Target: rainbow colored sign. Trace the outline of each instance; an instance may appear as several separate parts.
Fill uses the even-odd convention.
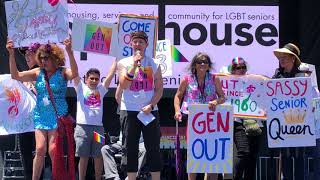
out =
[[[112,28],[109,28],[92,24],[87,24],[86,27],[85,39],[84,46],[84,50],[85,50],[89,52],[94,52],[104,54],[109,54],[111,41],[112,33]]]
[[[72,39],[73,48],[76,50],[102,54],[107,55],[116,56],[117,40],[117,32],[116,25],[107,23],[83,19],[74,19],[73,23],[73,27],[72,36],[77,38]]]
[[[189,106],[190,113],[188,117],[188,137],[187,160],[187,173],[232,173],[233,165],[233,108],[229,105],[217,106],[216,111],[210,111],[207,104],[195,104]]]

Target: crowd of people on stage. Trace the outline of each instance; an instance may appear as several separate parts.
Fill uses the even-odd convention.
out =
[[[127,174],[127,179],[132,180],[136,178],[142,166],[146,163],[153,180],[159,180],[161,170],[163,166],[160,151],[160,119],[157,105],[163,94],[163,85],[160,65],[150,57],[145,56],[145,51],[149,43],[147,34],[142,31],[131,32],[131,46],[134,52],[132,56],[113,62],[105,79],[100,83],[101,73],[97,68],[91,68],[87,71],[84,82],[79,76],[78,67],[72,50],[71,37],[66,39],[63,43],[69,59],[70,68],[64,67],[66,60],[63,49],[54,43],[43,44],[35,43],[26,48],[20,48],[19,51],[24,55],[30,70],[18,72],[13,41],[8,39],[6,47],[9,53],[9,59],[10,71],[12,78],[23,82],[36,95],[36,106],[34,110],[34,118],[35,132],[21,134],[22,152],[24,160],[25,174],[26,179],[37,180],[41,178],[46,153],[48,153],[52,162],[53,179],[67,179],[59,174],[59,170],[65,168],[69,179],[75,179],[74,172],[66,167],[61,167],[56,160],[64,156],[63,150],[58,150],[57,142],[66,140],[57,136],[72,134],[75,146],[69,140],[68,149],[75,149],[74,156],[79,157],[78,170],[78,176],[80,180],[85,180],[89,158],[94,158],[95,179],[107,179],[120,180],[115,154],[121,154],[121,166]],[[219,77],[212,73],[214,63],[206,53],[200,52],[195,55],[190,63],[187,74],[182,80],[174,97],[174,119],[179,122],[188,120],[188,104],[207,104],[210,111],[215,111],[217,105],[223,104],[226,100]],[[234,148],[233,177],[237,180],[243,179],[247,180],[254,179],[260,139],[264,126],[261,120],[240,118],[234,118]],[[94,140],[94,132],[103,135],[104,131],[102,122],[103,106],[103,99],[116,72],[119,74],[119,84],[116,89],[115,98],[119,106],[118,111],[120,118],[121,129],[119,139],[110,144],[104,145]],[[279,62],[279,66],[275,71],[273,78],[289,78],[310,76],[310,71],[301,68],[300,51],[296,45],[290,43],[281,48],[273,51]],[[65,97],[67,90],[67,84],[68,80],[73,80],[77,96],[77,109],[74,132],[68,131],[68,124],[59,123],[61,118],[68,116],[68,107]],[[282,160],[282,173],[283,179],[292,179],[290,158],[304,153],[306,148],[282,148],[281,152]],[[248,75],[248,62],[242,57],[234,57],[228,68],[229,74],[239,76]],[[25,151],[30,144],[30,139],[35,136],[35,154],[32,162],[32,151]],[[146,125],[139,117],[141,113],[154,119]],[[207,173],[205,179],[218,179],[218,174]],[[247,122],[255,129],[249,133],[245,131]],[[198,174],[190,173],[187,179],[194,180]],[[303,162],[297,157],[296,167],[300,167]],[[74,166],[72,159],[66,163],[70,168]],[[313,147],[316,154],[320,150]]]

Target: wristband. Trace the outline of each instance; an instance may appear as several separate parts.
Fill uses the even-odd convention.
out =
[[[124,76],[126,80],[131,81],[133,81],[133,78],[131,78],[126,75]]]
[[[134,74],[129,74],[131,73],[127,72],[126,75],[128,78],[133,79],[134,78]]]
[[[154,107],[151,103],[150,105],[152,110],[154,110]]]

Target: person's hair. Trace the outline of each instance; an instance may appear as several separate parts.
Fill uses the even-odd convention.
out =
[[[136,38],[139,38],[145,40],[145,42],[149,43],[148,42],[148,35],[143,31],[134,31],[136,32],[132,32],[130,35],[131,37],[131,41]]]
[[[196,62],[200,60],[204,60],[208,61],[209,68],[208,71],[210,71],[212,67],[212,63],[210,58],[207,54],[200,52],[198,53],[194,56],[188,69],[190,71],[191,71],[192,74],[196,74]]]
[[[62,49],[57,45],[53,43],[50,43],[42,45],[37,49],[36,57],[36,60],[38,64],[42,64],[40,57],[41,55],[45,55],[51,58],[56,65],[59,66],[64,66],[65,64],[65,57],[63,49]]]
[[[87,78],[92,74],[98,74],[100,78],[100,71],[98,69],[94,68],[90,68],[87,72],[86,74],[86,78]]]

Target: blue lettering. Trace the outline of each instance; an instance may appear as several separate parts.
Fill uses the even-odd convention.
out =
[[[203,157],[204,151],[204,144],[202,140],[201,139],[197,139],[193,142],[192,147],[192,151],[193,157],[196,157],[194,158],[199,159]],[[200,156],[196,156],[195,152],[194,149],[195,151],[195,146],[196,142],[200,142],[201,144],[201,151],[202,149]]]
[[[143,31],[147,33],[148,32],[150,32],[150,29],[151,23],[135,22],[130,22],[130,20],[127,20],[123,22],[122,30],[125,32],[136,31]]]

